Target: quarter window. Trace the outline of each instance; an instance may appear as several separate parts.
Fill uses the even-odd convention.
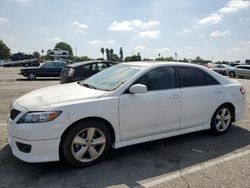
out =
[[[175,80],[175,71],[174,67],[167,66],[167,67],[156,68],[156,69],[150,71],[140,78],[135,84],[142,84],[147,86],[147,90],[149,91],[158,90],[175,88],[176,85]]]

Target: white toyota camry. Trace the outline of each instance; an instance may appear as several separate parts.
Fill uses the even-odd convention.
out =
[[[84,81],[49,87],[33,91],[19,98],[13,102],[8,120],[9,141],[13,154],[18,158],[27,162],[38,162],[55,161],[63,159],[74,166],[85,166],[97,163],[107,155],[111,147],[118,148],[130,145],[202,130],[209,130],[216,134],[222,134],[228,131],[232,122],[239,120],[244,115],[245,105],[245,90],[242,85],[226,78],[204,67],[192,64],[171,62],[157,63],[135,62],[133,63],[121,63],[97,74]]]

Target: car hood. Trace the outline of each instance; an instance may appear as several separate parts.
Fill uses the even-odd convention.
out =
[[[23,96],[17,99],[16,102],[17,103],[22,106],[28,110],[35,110],[41,107],[44,107],[49,106],[54,104],[58,104],[66,102],[70,102],[78,100],[91,99],[100,97],[106,93],[106,91],[97,90],[88,88],[80,85],[75,82],[76,83],[72,83],[66,84],[53,86],[40,89],[31,92],[26,94]]]

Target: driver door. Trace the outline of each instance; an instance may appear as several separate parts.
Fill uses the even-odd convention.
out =
[[[120,96],[119,105],[120,130],[121,140],[125,140],[142,137],[165,132],[178,129],[180,128],[180,109],[181,97],[180,88],[178,88],[176,83],[175,68],[168,66],[157,68],[150,71],[140,78],[133,84],[143,84],[147,86],[147,93],[143,94],[135,94],[125,93]]]

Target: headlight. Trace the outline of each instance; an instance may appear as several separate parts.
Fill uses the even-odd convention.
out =
[[[68,73],[69,78],[70,77],[74,75],[75,70],[72,68],[71,67]]]
[[[60,111],[56,111],[54,112],[30,112],[23,115],[17,122],[18,124],[21,123],[41,123],[51,121],[57,118],[62,112]]]

